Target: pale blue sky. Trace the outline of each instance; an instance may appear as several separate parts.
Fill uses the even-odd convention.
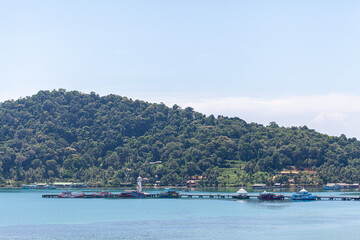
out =
[[[360,119],[360,83],[359,79],[360,53],[360,1],[234,1],[199,1],[193,0],[167,1],[73,1],[0,0],[0,101],[35,94],[38,90],[62,88],[87,92],[94,91],[102,95],[112,93],[153,102],[175,103],[194,106],[199,112],[237,116],[247,121],[252,121],[266,124],[274,120],[285,126],[306,125],[332,135],[345,134],[360,137],[360,127],[356,127]],[[336,102],[343,101],[336,108],[327,104],[332,101]]]

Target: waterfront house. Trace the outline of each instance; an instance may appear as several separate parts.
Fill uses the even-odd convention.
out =
[[[53,185],[57,188],[70,188],[72,184],[71,182],[55,182]]]
[[[335,190],[339,189],[339,186],[335,183],[328,183],[324,186],[324,190]]]
[[[186,186],[189,187],[196,187],[197,183],[198,182],[194,180],[190,180],[186,182]]]
[[[71,188],[87,188],[88,187],[87,183],[72,183],[71,186]]]
[[[86,188],[89,186],[85,183],[80,183],[64,182],[56,182],[52,185],[55,186],[57,188]]]
[[[251,187],[254,189],[266,189],[267,187],[267,185],[265,184],[255,184]]]

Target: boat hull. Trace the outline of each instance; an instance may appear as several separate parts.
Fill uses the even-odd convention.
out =
[[[58,198],[85,198],[85,193],[76,193],[68,192],[65,192],[61,193],[59,196],[58,194]]]
[[[311,201],[316,200],[316,196],[312,195],[310,196],[292,196],[292,200],[303,201]]]
[[[232,196],[232,198],[237,199],[249,199],[249,196],[245,195],[235,195],[237,196]]]
[[[178,192],[174,191],[166,191],[168,192],[163,192],[159,194],[159,198],[180,198],[180,194]]]
[[[259,195],[258,198],[260,200],[283,200],[284,198],[284,196],[283,195],[279,195],[272,193],[263,193]]]
[[[119,194],[109,194],[104,197],[107,198],[118,198],[122,199],[139,198],[145,198],[145,194],[141,192],[133,191],[131,192],[123,192]]]

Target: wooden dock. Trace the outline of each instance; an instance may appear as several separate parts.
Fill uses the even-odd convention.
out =
[[[58,198],[58,194],[45,194],[41,196],[44,198]]]
[[[343,195],[333,196],[317,195],[316,198],[318,200],[336,200],[349,201],[351,200],[358,201],[360,200],[360,196],[341,196]]]
[[[238,194],[232,193],[180,193],[178,198],[186,198],[190,199],[192,198],[205,199],[203,198],[212,199],[235,199]],[[360,196],[355,196],[335,195],[317,195],[315,200],[334,200],[349,201],[353,200],[354,201],[358,201],[360,200]],[[160,198],[160,194],[158,193],[146,193],[144,198]],[[100,196],[94,197],[94,195],[92,194],[85,194],[83,198],[112,198],[110,194],[110,196],[98,197]],[[45,194],[41,196],[44,198],[59,198],[59,194]],[[257,199],[259,195],[257,194],[248,194],[247,196],[251,199]],[[283,195],[285,200],[291,200],[292,195]]]
[[[227,199],[234,198],[238,195],[236,194],[225,194],[201,193],[183,193],[179,195],[183,198],[190,198],[194,197],[199,198],[214,198]],[[360,196],[355,196],[331,195],[332,196],[324,195],[317,195],[315,200],[336,200],[349,201],[351,200],[358,201],[360,200]],[[259,195],[257,194],[248,194],[249,198],[253,198],[257,199]],[[293,195],[283,195],[285,200],[286,199],[287,199],[291,200],[292,196]]]

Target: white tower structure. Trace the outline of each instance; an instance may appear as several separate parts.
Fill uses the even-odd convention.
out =
[[[142,192],[142,178],[139,176],[137,179],[137,190],[138,192]]]

